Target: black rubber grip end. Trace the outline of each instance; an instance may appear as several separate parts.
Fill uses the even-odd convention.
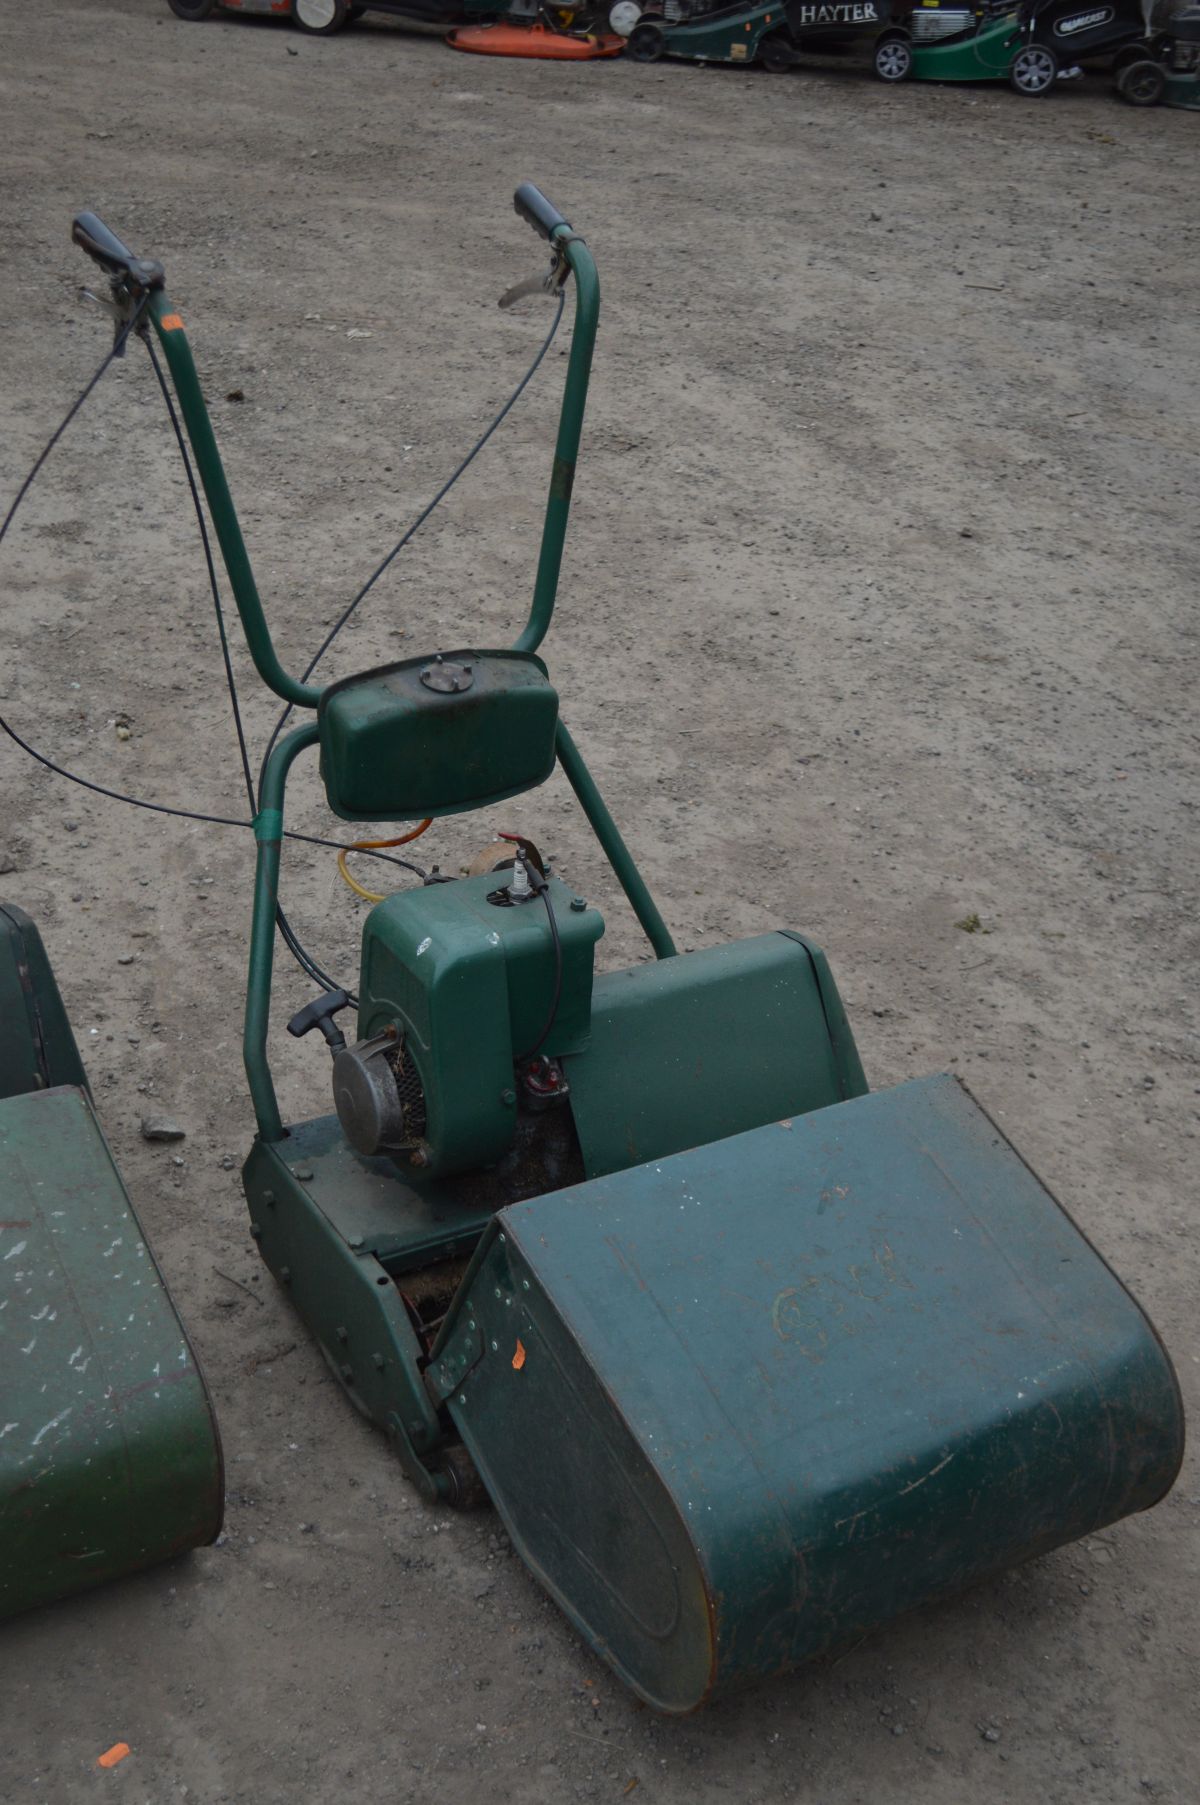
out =
[[[569,226],[569,222],[534,184],[526,182],[517,187],[514,197],[514,210],[548,241],[556,229]]]

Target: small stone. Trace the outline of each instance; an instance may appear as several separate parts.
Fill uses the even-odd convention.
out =
[[[117,963],[122,966],[128,966],[134,962],[137,955],[131,954],[118,955]]]
[[[14,853],[7,849],[0,849],[0,875],[12,873],[19,869],[18,861]]]
[[[473,1596],[478,1600],[485,1598],[494,1590],[494,1581],[488,1577],[477,1582],[473,1589]]]
[[[181,1140],[186,1137],[186,1130],[170,1116],[147,1116],[142,1118],[141,1127],[142,1139],[153,1142],[171,1142]]]
[[[123,723],[118,723],[115,729],[116,738],[120,741],[129,741],[132,736],[131,729]]]
[[[988,1726],[983,1729],[981,1733],[983,1740],[990,1743],[997,1743],[1000,1739],[1000,1733],[998,1729]]]
[[[231,1170],[235,1169],[237,1162],[233,1155],[225,1155],[220,1162],[221,1168],[225,1170]]]

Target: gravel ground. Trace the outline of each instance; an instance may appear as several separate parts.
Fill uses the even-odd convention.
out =
[[[607,297],[551,661],[568,718],[684,946],[791,924],[827,947],[875,1085],[946,1067],[962,1074],[1156,1318],[1195,1400],[1196,936],[1196,118],[1121,108],[1099,78],[1033,105],[1001,89],[882,88],[843,63],[783,76],[615,63],[560,67],[454,56],[430,33],[376,20],[325,44],[269,22],[179,23],[160,0],[10,0],[0,15],[4,140],[0,484],[7,497],[105,348],[107,323],[74,296],[88,270],[67,240],[72,211],[89,204],[165,266],[194,345],[282,656],[293,666],[516,382],[547,322],[536,302],[502,316],[494,298],[541,256],[509,205],[516,180],[539,179],[590,238]],[[1160,1508],[681,1723],[656,1720],[599,1667],[508,1551],[494,1516],[448,1519],[419,1505],[380,1438],[353,1416],[251,1249],[236,1169],[252,1132],[238,1049],[252,847],[246,834],[134,813],[65,784],[4,746],[0,883],[41,922],[89,1064],[104,1125],[212,1383],[225,1437],[230,1501],[223,1544],[143,1577],[4,1626],[0,1799],[171,1801],[641,1801],[1091,1805],[1196,1798],[1197,1478],[1192,1462]],[[205,811],[241,812],[235,755],[194,522],[141,350],[108,377],[45,471],[4,551],[4,712],[45,751],[101,782]],[[504,644],[527,606],[566,332],[536,389],[387,577],[329,665],[331,674],[468,638]],[[644,956],[636,929],[558,781],[521,804],[520,820],[606,913],[605,964]],[[302,934],[333,970],[352,974],[362,912],[322,853],[288,854],[285,899]],[[310,1045],[277,1049],[286,1113],[324,1108],[324,1056]],[[454,869],[487,834],[461,819],[431,834],[432,855]],[[238,647],[251,736],[261,747],[272,716]],[[326,826],[313,770],[295,786],[295,823]],[[176,1115],[185,1143],[143,1143],[145,1113]],[[107,1775],[94,1758],[120,1737],[134,1753]],[[281,966],[280,1014],[309,993]]]

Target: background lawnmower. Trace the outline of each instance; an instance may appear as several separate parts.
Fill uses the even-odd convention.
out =
[[[711,0],[666,0],[662,7],[651,6],[630,25],[633,7],[625,0],[626,9],[613,8],[613,27],[628,31],[627,53],[635,60],[649,62],[666,55],[706,63],[759,63],[770,71],[783,71],[809,54],[838,50],[878,36],[892,18],[892,0],[779,0],[755,6],[711,4]]]
[[[1103,4],[1082,5],[1079,0],[1025,0],[1016,10],[1006,3],[971,7],[934,5],[914,8],[908,27],[886,33],[875,49],[875,70],[881,80],[892,83],[912,77],[923,80],[964,82],[1007,81],[1019,93],[1032,99],[1046,95],[1061,79],[1078,74],[1083,61],[1117,56],[1146,39],[1147,17],[1141,0],[1104,0]]]
[[[1130,104],[1143,107],[1161,104],[1200,111],[1200,7],[1191,5],[1171,16],[1162,31],[1144,46],[1125,50],[1114,65],[1114,82],[1118,94]]]
[[[524,184],[515,207],[549,244],[550,267],[504,297],[574,285],[575,321],[531,610],[511,647],[460,641],[319,687],[284,670],[268,630],[183,329],[157,263],[136,258],[90,213],[75,220],[74,238],[109,274],[117,317],[153,333],[166,356],[254,663],[267,687],[306,718],[272,745],[261,775],[244,1049],[258,1132],[243,1171],[253,1238],[354,1404],[386,1432],[421,1495],[443,1507],[490,1494],[518,1551],[597,1653],[656,1708],[684,1712],[736,1683],[780,1672],[907,1609],[1155,1503],[1174,1481],[1182,1450],[1181,1404],[1170,1361],[1140,1308],[966,1090],[944,1075],[870,1094],[828,963],[813,942],[791,929],[679,954],[562,716],[541,648],[553,616],[598,317],[599,285],[588,245],[536,188]],[[332,1058],[332,1113],[290,1124],[282,1119],[267,1055],[285,794],[294,761],[315,749],[329,809],[342,822],[428,823],[532,793],[560,767],[647,936],[655,960],[597,974],[602,915],[517,832],[502,836],[467,877],[426,881],[380,900],[365,919],[357,997],[326,988],[288,1022],[292,1035],[320,1034]],[[338,1021],[356,1006],[351,1039]]]
[[[300,29],[316,37],[333,35],[368,12],[377,12],[434,24],[447,25],[496,15],[507,10],[503,0],[487,0],[487,4],[475,4],[473,0],[166,0],[172,12],[181,19],[191,22],[202,22],[218,11],[289,18]]]

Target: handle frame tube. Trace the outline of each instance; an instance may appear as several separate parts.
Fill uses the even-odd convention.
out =
[[[624,840],[567,728],[560,719],[556,731],[556,748],[558,760],[601,847],[658,959],[676,955],[677,948]]]
[[[552,619],[560,573],[599,314],[600,290],[594,259],[583,240],[570,238],[570,228],[564,225],[551,234],[551,245],[567,234],[564,254],[574,277],[576,296],[575,319],[530,616],[513,649],[535,652],[545,637]]]
[[[285,1135],[266,1050],[269,1025],[285,786],[295,756],[318,740],[318,728],[315,720],[291,731],[275,746],[266,762],[262,778],[261,805],[254,826],[258,843],[243,1038],[243,1057],[260,1139],[268,1143],[282,1140]]]
[[[280,698],[296,706],[316,707],[322,687],[301,683],[284,670],[275,651],[185,331],[164,290],[155,290],[150,295],[148,313],[167,361],[250,653],[261,678]]]

